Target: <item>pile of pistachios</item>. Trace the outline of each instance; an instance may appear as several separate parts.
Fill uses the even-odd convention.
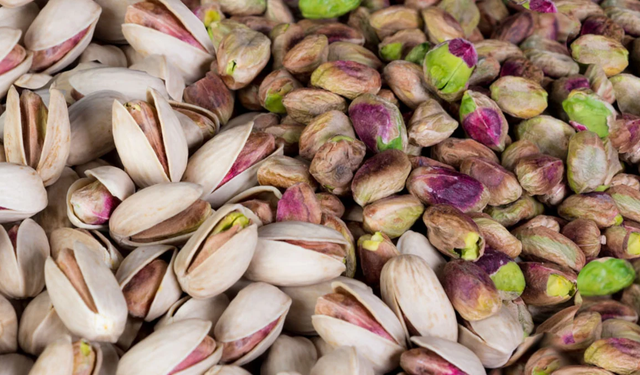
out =
[[[640,375],[640,0],[0,0],[0,375]]]

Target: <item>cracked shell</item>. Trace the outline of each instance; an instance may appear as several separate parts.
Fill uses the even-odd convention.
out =
[[[30,69],[34,54],[28,51],[23,60],[19,62],[16,61],[14,66],[9,70],[0,73],[0,98],[4,97],[13,83]],[[4,64],[6,59],[11,57],[12,51],[22,48],[18,43],[22,36],[22,30],[5,27],[0,27],[0,63]]]
[[[86,245],[90,250],[95,252],[104,262],[107,266],[115,272],[118,268],[123,258],[121,254],[106,236],[97,230],[91,230],[91,231],[66,227],[61,227],[51,232],[49,236],[49,240],[51,247],[51,254],[55,259],[60,251],[65,248],[73,248],[73,244],[77,241]]]
[[[209,332],[210,337],[213,335],[214,327],[222,314],[229,304],[229,299],[224,293],[207,299],[196,299],[189,296],[182,298],[174,303],[163,317],[159,319],[153,330],[157,330],[164,326],[180,321],[191,319],[199,319],[212,322],[212,326]]]
[[[76,360],[76,346],[69,334],[64,336],[50,343],[38,358],[29,373],[31,375],[74,375]],[[85,351],[92,352],[95,356],[93,363],[93,368],[85,374],[91,375],[110,374],[114,374],[118,365],[118,355],[114,346],[106,343],[91,343],[80,338],[80,347],[81,355],[87,355]]]

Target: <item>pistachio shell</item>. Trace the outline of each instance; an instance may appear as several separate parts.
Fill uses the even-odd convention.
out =
[[[240,279],[247,269],[252,258],[258,241],[258,235],[257,226],[261,224],[260,220],[250,210],[239,204],[231,204],[222,207],[202,224],[189,240],[178,254],[174,268],[179,282],[183,290],[194,298],[210,298],[224,292]],[[251,219],[252,224],[240,231],[223,244],[201,264],[193,270],[189,269],[196,256],[215,227],[228,215],[235,211],[239,212]]]
[[[65,197],[69,187],[79,178],[75,171],[68,167],[65,167],[58,181],[46,189],[46,195],[48,203],[44,209],[33,218],[45,231],[49,236],[55,229],[72,226],[66,213],[66,201]]]
[[[238,366],[226,365],[217,365],[210,368],[204,375],[250,375],[251,373]]]
[[[12,69],[0,75],[0,98],[5,96],[13,83],[30,69],[33,59],[33,55],[30,51],[24,60]],[[18,42],[22,35],[22,31],[10,28],[0,27],[0,61],[2,61]],[[0,26],[4,26],[1,19],[1,12],[0,15]],[[0,8],[0,12],[4,11],[9,8]],[[14,17],[18,18],[18,16],[10,15],[10,19]]]
[[[74,243],[77,241],[81,242],[87,246],[87,248],[96,253],[111,270],[117,270],[123,258],[119,251],[115,247],[101,232],[95,231],[90,232],[66,227],[56,229],[50,233],[49,239],[51,247],[51,255],[56,258],[61,250],[67,248],[73,248]]]
[[[27,375],[31,369],[33,365],[33,360],[25,355],[15,353],[13,354],[0,355],[0,374],[5,375]]]
[[[0,353],[3,354],[16,352],[18,348],[18,320],[15,309],[6,298],[0,295]]]
[[[447,340],[443,338],[434,336],[420,336],[416,337],[412,337],[411,342],[416,345],[433,351],[444,359],[469,375],[481,375],[486,374],[482,364],[476,355],[466,347],[452,340]]]
[[[169,373],[189,355],[206,338],[211,326],[211,322],[195,319],[189,319],[168,325],[159,329],[127,351],[120,360],[116,375],[136,375],[140,374],[155,375],[164,375]],[[218,345],[215,351],[205,359],[181,371],[175,372],[176,375],[184,375],[201,374],[219,361],[222,351],[222,347]]]
[[[340,346],[331,352],[321,357],[311,371],[309,375],[373,375],[374,371],[371,362],[364,357],[354,346]]]
[[[163,317],[158,321],[154,327],[155,330],[172,323],[189,319],[198,319],[212,322],[212,326],[208,334],[212,337],[214,327],[222,314],[229,304],[229,299],[224,293],[220,295],[206,299],[195,299],[189,296],[182,298],[174,303]]]
[[[26,219],[18,227],[15,240],[15,248],[9,234],[4,228],[0,228],[0,264],[2,264],[2,272],[0,272],[0,292],[11,298],[25,298],[37,296],[44,288],[44,277],[43,273],[45,261],[50,252],[49,246],[46,235],[42,228],[31,219]]]
[[[339,245],[346,250],[349,245],[343,236],[337,231],[325,226],[303,222],[290,221],[274,223],[262,227],[258,230],[259,236],[255,254],[245,274],[246,278],[255,281],[262,281],[281,286],[295,286],[310,285],[335,278],[346,270],[344,262],[333,256],[285,242],[287,240],[302,241],[325,242]]]
[[[130,69],[143,71],[154,77],[161,78],[165,83],[165,87],[167,92],[171,98],[177,101],[182,101],[183,97],[183,92],[185,88],[185,82],[178,68],[165,56],[154,54],[147,56],[141,61],[131,65]]]
[[[97,91],[102,91],[106,90],[119,92],[129,100],[147,100],[148,87],[154,89],[164,98],[168,98],[168,94],[161,79],[155,77],[150,75],[145,72],[124,68],[106,67],[98,66],[96,67],[87,67],[76,72],[68,78],[69,90],[73,89],[80,95],[86,96]],[[51,85],[57,87],[61,84],[60,83]]]
[[[95,61],[107,66],[116,67],[127,67],[127,60],[123,51],[119,47],[108,45],[102,45],[94,43],[90,43],[82,53],[79,60],[80,63],[85,62],[90,62]]]
[[[446,261],[439,251],[428,241],[427,237],[420,233],[408,230],[400,237],[396,245],[401,254],[415,255],[425,260],[431,269],[438,275],[439,275],[446,262]]]
[[[69,331],[60,319],[52,305],[48,292],[44,291],[32,300],[27,306],[22,314],[20,321],[18,335],[18,341],[21,349],[27,353],[34,355],[40,355],[47,345],[65,335],[70,335]]]
[[[266,358],[262,364],[260,372],[261,375],[271,375],[286,374],[290,372],[304,374],[308,374],[317,361],[317,352],[315,347],[309,339],[302,337],[293,337],[283,334],[278,337],[271,347]]]

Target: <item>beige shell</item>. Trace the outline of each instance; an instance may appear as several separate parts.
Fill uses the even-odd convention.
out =
[[[417,346],[433,351],[441,357],[458,368],[468,375],[486,375],[486,371],[477,356],[470,350],[457,342],[434,336],[415,336],[411,338],[411,342]]]
[[[76,241],[73,249],[78,266],[94,302],[98,312],[93,312],[84,302],[76,290],[55,262],[52,257],[48,258],[45,264],[45,275],[46,285],[52,302],[60,318],[73,334],[91,340],[110,342],[115,343],[124,330],[128,312],[126,302],[114,275],[100,257],[88,249],[86,245]]]
[[[331,352],[321,357],[311,371],[309,375],[374,375],[375,373],[371,362],[361,355],[354,346],[340,346]]]
[[[227,203],[239,203],[244,202],[248,200],[254,199],[258,199],[263,200],[269,202],[272,206],[277,206],[277,202],[282,198],[282,193],[276,188],[272,186],[256,186],[246,190],[242,192],[230,199]]]
[[[335,281],[340,281],[346,283],[354,283],[363,288],[369,288],[365,284],[357,280],[341,276],[337,278],[316,284],[304,286],[282,287],[280,289],[292,298],[292,304],[290,310],[286,318],[284,328],[289,332],[304,335],[312,335],[316,333],[311,320],[312,315],[314,315],[316,302],[318,298],[333,291],[331,284]]]
[[[148,313],[143,319],[148,322],[152,321],[166,313],[171,306],[180,298],[182,292],[174,273],[173,268],[177,252],[176,247],[165,245],[148,246],[140,247],[131,252],[122,262],[116,274],[116,278],[122,290],[130,280],[143,268],[151,262],[169,252],[171,253],[171,259],[169,264],[151,304]]]
[[[145,72],[126,68],[106,67],[93,64],[93,67],[77,71],[68,78],[69,87],[81,94],[85,96],[98,91],[115,91],[120,93],[125,96],[128,100],[146,100],[148,88],[155,89],[163,98],[168,98],[164,82],[160,79],[150,75]]]
[[[53,76],[48,74],[38,73],[25,73],[17,79],[14,83],[14,85],[21,88],[25,88],[31,90],[46,89],[50,82],[52,82]],[[37,93],[41,96],[45,99],[44,95]],[[46,103],[49,100],[45,100]]]
[[[175,273],[184,291],[195,298],[210,298],[224,292],[243,276],[253,258],[258,240],[258,224],[261,224],[260,220],[254,215],[252,211],[239,204],[223,206],[203,223],[193,235],[178,254],[175,265]],[[220,221],[233,211],[239,211],[250,219],[254,223],[239,232],[225,243],[195,269],[190,272],[188,270],[198,251],[204,243],[211,232]]]
[[[101,12],[101,7],[91,0],[49,0],[30,26],[25,35],[25,46],[32,51],[40,51],[54,47],[66,41],[88,27],[88,31],[84,36],[65,56],[43,71],[43,73],[52,74],[62,70],[76,60],[88,45],[93,37],[93,33]]]
[[[402,326],[391,309],[384,304],[371,290],[354,285],[335,281],[332,285],[334,292],[339,291],[352,295],[365,307],[387,332],[394,338],[395,342],[381,337],[363,328],[339,319],[323,315],[312,315],[312,323],[317,332],[330,346],[337,347],[345,345],[355,346],[362,355],[372,362],[375,372],[384,373],[391,371],[398,366],[401,354],[406,348],[404,331]]]
[[[397,248],[401,254],[409,254],[418,256],[426,261],[431,269],[439,276],[446,263],[446,261],[439,251],[429,242],[426,236],[420,233],[408,230],[398,239]]]
[[[71,334],[64,324],[60,319],[52,305],[48,292],[44,291],[32,300],[27,306],[22,314],[20,321],[18,335],[18,341],[21,349],[27,353],[36,356],[40,355],[47,345],[66,335]]]
[[[49,236],[55,229],[67,227],[71,227],[71,223],[68,218],[66,212],[66,201],[65,197],[68,189],[79,177],[71,168],[65,166],[58,181],[46,189],[46,193],[48,204],[45,209],[36,215],[34,219],[44,230]]]
[[[255,164],[221,186],[217,187],[233,165],[244,146],[253,128],[253,121],[219,133],[206,143],[190,157],[183,180],[200,184],[204,191],[204,199],[210,202],[214,208],[219,207],[233,197],[257,184],[257,171],[264,161],[274,155],[282,155],[284,146],[280,144],[270,156]],[[212,169],[212,165],[217,166]]]
[[[164,326],[128,350],[120,360],[116,375],[166,375],[189,355],[202,341],[210,330],[211,322],[195,319],[189,319]],[[206,359],[182,371],[175,373],[175,375],[194,375],[201,374],[219,361],[222,354],[222,347],[218,344],[216,350]]]
[[[104,160],[99,158],[80,165],[75,166],[74,169],[78,175],[85,175],[85,172],[89,170],[104,166],[110,166],[111,164]],[[65,203],[65,208],[66,206],[66,201]],[[65,193],[66,195],[66,190]]]
[[[41,177],[45,186],[49,186],[57,181],[63,170],[70,151],[70,126],[67,105],[63,95],[59,90],[51,89],[48,110],[45,137],[39,161],[36,170]],[[23,127],[23,122],[21,117],[20,98],[16,89],[11,87],[7,97],[7,111],[4,129],[4,147],[7,161],[11,163],[27,165]]]
[[[50,253],[49,243],[43,229],[32,219],[26,219],[19,225],[15,249],[5,228],[0,226],[0,262],[2,269],[0,273],[0,292],[11,298],[27,298],[37,296],[45,286],[43,273],[45,262]]]
[[[128,45],[124,45],[120,46],[120,47],[126,55],[128,63],[129,66],[133,65],[144,60],[144,57],[139,53],[131,46],[127,44]]]
[[[293,337],[281,334],[272,345],[265,359],[262,364],[260,372],[261,375],[276,375],[285,372],[297,372],[303,374],[308,374],[317,361],[317,352],[314,345],[309,339],[302,337]]]
[[[217,115],[210,111],[204,108],[194,105],[187,103],[174,101],[170,101],[172,108],[177,109],[185,109],[199,114],[206,117],[210,120],[215,124],[215,134],[219,133],[220,127],[220,121]]]
[[[204,76],[214,58],[214,50],[213,45],[202,22],[179,0],[159,0],[159,2],[166,6],[203,47],[207,53],[178,39],[153,29],[135,24],[124,23],[121,30],[129,44],[138,52],[145,57],[154,54],[166,56],[168,60],[180,70],[186,83],[190,84]]]
[[[154,331],[166,325],[188,319],[198,319],[212,322],[212,326],[209,334],[213,337],[213,329],[222,314],[229,304],[229,299],[224,293],[207,299],[197,299],[187,296],[175,302],[163,317],[159,319],[154,328]]]
[[[342,274],[346,269],[344,262],[322,253],[284,242],[281,240],[298,240],[324,242],[329,242],[341,245],[346,248],[350,245],[341,234],[333,229],[325,226],[304,222],[289,221],[274,223],[261,227],[258,231],[259,235],[258,244],[255,254],[245,274],[246,279],[266,282],[279,286],[294,286],[311,285],[330,280]]]
[[[513,352],[524,340],[524,331],[517,317],[507,308],[503,307],[499,312],[491,317],[478,321],[469,322],[473,332],[460,324],[459,329],[459,336],[458,341],[476,354],[486,368],[497,368],[506,364]]]
[[[105,90],[92,93],[84,97],[69,107],[70,132],[71,146],[67,164],[73,166],[83,164],[98,158],[112,151],[115,147],[112,131],[112,108],[114,100],[124,104],[127,100],[126,96],[118,92]]]
[[[97,230],[85,231],[77,229],[67,228],[59,228],[50,234],[51,255],[55,259],[63,248],[73,248],[75,241],[83,243],[89,249],[97,254],[111,270],[115,272],[121,264],[123,258],[120,252],[115,247],[107,237]]]
[[[403,327],[406,336],[410,338],[411,334],[407,326],[406,321],[410,322],[412,327],[422,336],[434,336],[453,341],[457,340],[458,334],[457,323],[455,311],[435,273],[423,259],[415,255],[406,255],[402,254],[391,259],[383,267],[380,278],[381,295],[383,300],[394,312]]]
[[[116,148],[126,171],[137,186],[144,188],[152,185],[164,182],[176,182],[180,181],[187,165],[188,153],[188,145],[179,121],[168,102],[156,90],[150,89],[147,93],[147,102],[156,109],[168,166],[168,174],[166,173],[144,133],[134,119],[120,102],[114,100],[112,116],[113,135]]]
[[[0,294],[0,354],[4,354],[16,352],[18,348],[18,321],[15,309],[9,301]]]
[[[318,336],[313,336],[315,337],[311,337],[311,340],[314,344],[318,353],[318,357],[320,358],[327,355],[335,350],[335,348],[328,344],[322,337]]]
[[[11,8],[17,8],[22,6],[34,0],[0,0],[0,6]]]
[[[6,27],[21,30],[24,37],[24,35],[33,21],[36,17],[40,10],[36,3],[32,2],[17,8],[0,7],[0,27]],[[20,41],[22,44],[22,37]]]
[[[69,334],[64,336],[50,343],[38,358],[33,366],[29,375],[73,375],[74,363],[73,343]],[[116,367],[118,366],[118,356],[116,350],[112,345],[105,343],[90,343],[96,355],[94,368],[90,375],[114,375]]]
[[[240,366],[250,362],[258,357],[267,350],[281,333],[285,319],[291,304],[291,298],[274,286],[259,282],[251,284],[239,292],[219,319],[214,330],[216,340],[221,344],[232,342],[252,335],[274,321],[279,321],[272,331],[250,351],[231,364]]]
[[[204,375],[251,375],[251,373],[238,366],[226,365],[216,365],[207,371]]]
[[[108,45],[101,45],[94,43],[90,43],[82,53],[79,59],[79,63],[88,62],[97,62],[106,66],[115,67],[126,67],[128,66],[126,57],[123,51],[119,47]]]
[[[194,233],[188,233],[176,237],[150,243],[139,243],[131,240],[131,236],[150,228],[172,217],[185,210],[199,198],[202,192],[201,187],[195,184],[182,182],[159,184],[140,190],[121,203],[112,214],[109,221],[109,232],[112,239],[121,246],[132,247],[160,244],[184,244]]]
[[[0,355],[0,375],[28,375],[33,365],[33,360],[26,356],[19,354],[16,353],[12,354]]]
[[[87,62],[85,63],[80,63],[73,68],[62,72],[57,74],[54,78],[51,83],[50,88],[54,88],[59,90],[63,92],[66,100],[68,104],[73,104],[76,100],[75,96],[82,93],[73,91],[78,91],[71,85],[70,80],[74,75],[85,70],[93,69],[102,67],[104,68],[102,64],[95,62]]]
[[[107,224],[95,225],[83,223],[76,215],[71,204],[72,193],[92,183],[97,180],[109,191],[111,195],[123,201],[134,193],[135,189],[134,183],[126,173],[120,169],[110,166],[104,166],[85,171],[86,178],[82,178],[76,181],[70,186],[66,196],[67,208],[67,214],[72,224],[79,228],[86,229],[99,230],[107,228]]]
[[[11,70],[0,75],[0,98],[4,97],[13,83],[30,69],[33,57],[33,53],[29,52],[23,61]],[[0,61],[2,61],[11,51],[19,41],[22,35],[22,31],[18,29],[4,27],[0,27]],[[0,8],[0,11],[4,9],[6,8]]]
[[[178,68],[174,65],[164,56],[155,54],[147,56],[141,61],[130,66],[130,69],[143,71],[152,76],[162,79],[165,83],[165,87],[167,92],[172,99],[181,102],[184,89],[185,89],[185,82]]]
[[[124,21],[127,7],[130,4],[141,0],[94,0],[102,9],[101,15],[95,30],[95,38],[105,42],[109,42],[119,44],[126,41],[122,33],[121,26]]]

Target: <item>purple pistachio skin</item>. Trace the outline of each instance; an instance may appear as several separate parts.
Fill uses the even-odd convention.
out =
[[[428,349],[419,347],[414,349],[409,350],[403,353],[400,358],[400,365],[405,372],[409,375],[423,375],[427,374],[432,375],[465,375],[467,374],[434,352]]]
[[[462,126],[467,134],[472,138],[479,142],[496,151],[503,151],[505,147],[505,142],[507,137],[508,127],[507,121],[497,104],[486,95],[471,90],[467,90],[462,99],[460,110],[460,118]]]
[[[588,304],[584,303],[580,308],[580,312],[596,312],[600,315],[603,322],[607,320],[618,319],[628,321],[634,323],[638,321],[638,314],[634,309],[634,308],[624,303],[614,300],[605,300],[607,299],[594,302]]]
[[[496,287],[488,274],[480,267],[473,262],[458,259],[447,262],[443,270],[442,280],[444,290],[458,313],[467,321],[475,321],[484,319],[493,315],[499,311],[502,305],[500,296]]]
[[[584,353],[584,359],[586,363],[595,365],[613,372],[617,374],[636,374],[640,367],[640,342],[625,338],[607,338],[595,341]]]
[[[554,3],[550,0],[531,0],[529,3],[529,9],[532,11],[540,13],[557,13],[557,8]]]
[[[547,306],[556,305],[569,300],[575,294],[577,275],[569,269],[551,263],[531,262],[520,262],[518,263],[525,277],[526,286],[521,297],[527,305],[536,306]],[[549,279],[554,275],[563,279],[568,283],[573,285],[563,293],[550,294],[548,289],[549,285]]]
[[[462,173],[446,168],[428,166],[417,168],[409,175],[406,186],[410,193],[419,198],[423,203],[431,205],[440,204],[448,204],[455,207],[464,212],[481,211],[487,204],[489,200],[489,193],[486,187],[476,179]]]
[[[407,133],[403,118],[397,106],[375,95],[369,94],[363,94],[352,101],[349,107],[349,115],[358,136],[365,144],[370,151],[376,153],[389,149],[405,150],[408,142]]]
[[[623,219],[613,199],[608,194],[600,192],[591,192],[593,193],[575,194],[570,196],[563,201],[558,208],[558,214],[563,218],[567,220],[584,219],[590,219],[596,222],[599,228],[605,228],[622,223]]]
[[[486,245],[484,255],[478,259],[475,263],[484,270],[487,274],[492,275],[498,271],[501,267],[513,261],[509,256]]]
[[[302,221],[317,224],[321,224],[322,208],[316,197],[313,189],[307,184],[303,182],[288,187],[278,202],[276,218],[277,222],[288,221]]]
[[[561,159],[546,155],[536,155],[523,158],[518,162],[514,171],[523,189],[532,195],[542,195],[550,193],[562,180],[564,173],[564,164]]]

